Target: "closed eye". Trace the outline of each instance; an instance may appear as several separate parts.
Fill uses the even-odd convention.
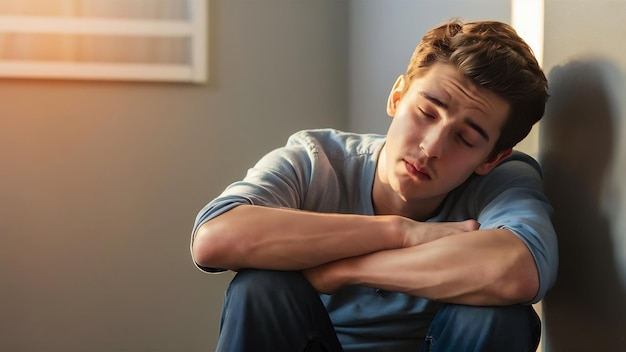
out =
[[[421,108],[418,108],[421,113],[421,114],[430,119],[435,119],[435,116],[426,112],[426,111]]]
[[[463,135],[463,134],[458,133],[460,134],[457,134],[457,140],[464,145],[469,148],[474,148],[475,146],[475,145],[467,140]]]

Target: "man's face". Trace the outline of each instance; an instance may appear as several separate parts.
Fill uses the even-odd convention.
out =
[[[503,158],[509,154],[510,150],[490,158],[492,151],[509,111],[509,104],[494,93],[474,84],[452,65],[434,64],[424,76],[414,80],[406,93],[402,96],[403,80],[399,78],[390,95],[387,112],[393,118],[387,134],[387,140],[384,152],[385,171],[380,176],[383,183],[387,183],[404,201],[431,201],[437,204],[453,189],[465,181],[473,173],[486,174]]]

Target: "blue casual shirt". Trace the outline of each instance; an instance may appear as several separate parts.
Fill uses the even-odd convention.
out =
[[[241,204],[247,204],[281,208],[291,208],[326,213],[375,215],[372,202],[372,190],[378,157],[385,142],[384,135],[348,133],[330,129],[301,131],[291,136],[286,145],[267,154],[249,171],[244,179],[228,186],[221,195],[205,206],[196,217],[193,233],[203,223]],[[550,218],[553,211],[542,189],[541,169],[534,159],[520,152],[515,152],[485,176],[474,175],[448,194],[438,214],[429,220],[434,222],[476,219],[483,229],[492,228],[509,229],[527,245],[537,265],[540,283],[537,295],[531,303],[538,302],[555,282],[558,263],[557,240]],[[402,293],[384,291],[361,286],[348,286],[331,295],[320,295],[328,311],[340,341],[345,350],[414,350],[421,342],[438,307],[436,302]],[[205,271],[216,272],[222,269],[199,267]]]

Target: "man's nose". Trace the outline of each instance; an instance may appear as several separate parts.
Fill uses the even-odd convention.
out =
[[[438,126],[430,126],[427,130],[420,144],[420,148],[428,158],[440,158],[443,152],[445,139],[444,136],[445,132],[444,129]]]

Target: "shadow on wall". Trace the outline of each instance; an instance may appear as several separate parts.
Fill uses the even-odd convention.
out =
[[[617,137],[620,115],[616,99],[611,99],[612,87],[616,81],[621,82],[623,76],[615,64],[601,59],[590,59],[571,62],[553,69],[549,74],[550,90],[551,95],[541,129],[541,162],[544,168],[546,191],[555,208],[554,224],[559,238],[560,264],[558,281],[555,287],[543,301],[546,333],[546,347],[549,352],[596,351],[626,351],[626,289],[621,285],[614,248],[614,236],[625,236],[611,232],[613,219],[603,212],[603,195],[617,150]]]

